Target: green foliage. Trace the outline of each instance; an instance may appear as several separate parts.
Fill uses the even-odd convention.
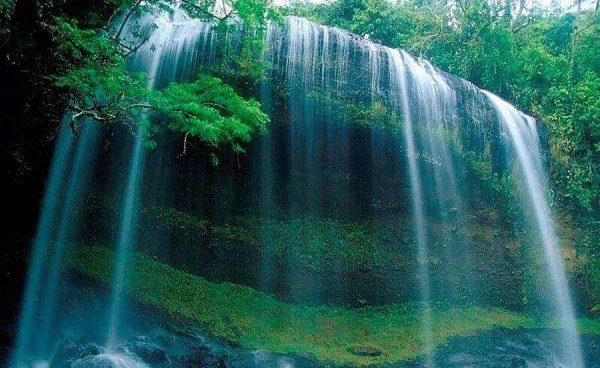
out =
[[[160,230],[165,232],[169,232],[183,241],[187,241],[191,244],[196,243],[201,237],[206,235],[210,225],[208,221],[200,219],[170,208],[151,207],[146,214],[147,217],[152,218],[155,227],[151,231]]]
[[[56,16],[48,26],[56,46],[54,51],[61,63],[65,65],[65,70],[55,76],[56,85],[68,92],[73,112],[72,127],[75,131],[85,118],[104,123],[119,123],[134,126],[143,125],[149,137],[157,127],[150,122],[166,122],[168,127],[184,134],[188,136],[213,147],[223,144],[230,145],[235,152],[243,152],[242,144],[250,141],[253,133],[264,130],[269,118],[261,112],[259,103],[242,98],[231,87],[224,84],[218,79],[205,75],[198,76],[197,80],[190,83],[171,84],[163,91],[154,91],[148,88],[147,76],[128,72],[126,68],[126,58],[146,42],[149,30],[144,31],[137,20],[141,14],[164,10],[169,2],[158,0],[151,2],[133,1],[118,5],[114,17],[120,14],[122,18],[115,24],[100,33],[95,29],[81,29],[75,20],[68,17]],[[211,11],[210,1],[187,3],[188,7],[194,6],[195,14],[201,15],[203,19],[218,20],[216,27],[229,27],[226,19],[235,16],[244,22],[245,27],[251,30],[264,28],[264,19],[270,1],[243,1],[231,1],[231,9],[222,15]],[[154,115],[143,112],[149,110],[161,114],[162,119],[149,119]],[[126,26],[133,31],[124,39],[123,31]],[[255,42],[247,49],[260,50],[259,45]],[[246,54],[246,59],[253,59],[254,55]],[[153,146],[153,142],[148,139],[148,146]],[[219,33],[226,34],[226,29]]]
[[[261,216],[246,214],[233,215],[213,221],[169,208],[151,208],[140,232],[143,238],[139,250],[152,256],[163,257],[154,250],[164,248],[163,239],[168,239],[169,245],[179,253],[208,254],[220,254],[223,258],[237,257],[241,254],[264,257],[279,265],[293,264],[308,276],[356,274],[359,269],[363,280],[403,280],[403,286],[416,284],[415,270],[419,268],[414,258],[405,256],[411,253],[415,245],[413,227],[410,217],[389,216],[380,218],[376,221],[366,220],[343,220],[316,215],[292,216]],[[477,268],[476,277],[480,282],[479,296],[489,304],[503,307],[522,305],[522,294],[518,286],[526,282],[519,276],[523,266],[519,249],[523,241],[512,236],[502,208],[488,208],[481,205],[486,201],[476,200],[479,205],[469,212],[471,221],[480,225],[474,228],[464,229],[464,233],[477,244],[481,261],[474,264],[461,261],[463,248],[453,242],[457,234],[462,234],[463,230],[435,222],[429,227],[431,244],[428,261],[434,285],[446,285],[454,280],[446,269],[453,269],[462,274]],[[396,297],[388,294],[391,287],[382,291],[392,299],[405,300],[412,297],[399,291]],[[357,296],[347,299],[361,305],[369,300]],[[516,286],[509,291],[497,289],[496,284]],[[469,300],[467,295],[453,295],[452,300]],[[438,294],[435,300],[447,300],[446,295]],[[490,193],[477,193],[472,195],[490,197]],[[503,198],[494,197],[495,203],[502,203]],[[349,286],[359,281],[349,281]],[[504,244],[507,250],[498,244]]]
[[[157,226],[171,238],[185,246],[225,248],[232,247],[249,247],[262,253],[280,259],[295,259],[308,269],[320,271],[359,268],[363,269],[408,268],[408,261],[397,252],[399,243],[406,247],[412,244],[410,224],[402,222],[387,226],[377,226],[367,221],[343,222],[338,220],[313,216],[307,216],[300,218],[288,219],[246,216],[229,218],[226,223],[216,224],[170,208],[152,208],[151,213],[153,226]],[[270,234],[269,242],[261,242],[261,236],[264,232]]]
[[[234,152],[244,152],[239,142],[249,142],[254,132],[264,130],[269,118],[260,109],[259,103],[254,100],[247,100],[237,95],[231,87],[222,83],[219,79],[201,74],[194,83],[173,83],[164,90],[153,96],[150,100],[154,107],[167,117],[169,128],[187,134],[213,146],[225,143],[231,144]]]
[[[555,161],[554,172],[564,196],[572,200],[580,206],[587,209],[597,209],[600,201],[600,76],[590,72],[583,77],[582,81],[573,86],[566,86],[554,87],[550,89],[548,105],[547,120],[552,138],[552,151]]]
[[[217,31],[217,39],[219,54],[219,61],[215,69],[216,74],[234,79],[243,79],[255,81],[262,77],[265,67],[261,61],[261,57],[265,47],[264,36],[268,21],[280,22],[282,18],[277,8],[273,6],[273,0],[227,0],[223,1],[207,0],[186,0],[182,2],[182,7],[192,16],[215,22],[215,27]],[[244,35],[240,45],[233,44],[228,35],[238,29],[243,29]]]
[[[180,5],[187,13],[194,17],[204,20],[222,22],[229,20],[242,20],[247,27],[251,28],[264,27],[265,23],[265,17],[269,17],[274,16],[277,12],[273,5],[273,0],[183,0]]]
[[[14,0],[0,0],[0,37],[6,36],[9,32],[8,23],[10,22],[14,8]]]
[[[123,123],[132,124],[141,122],[140,111],[150,92],[146,87],[147,83],[145,75],[141,74],[131,74],[126,71],[125,60],[117,44],[105,37],[99,37],[96,31],[87,29],[80,29],[74,20],[58,17],[52,29],[53,40],[57,45],[55,51],[64,64],[70,66],[65,72],[55,77],[56,85],[67,90],[71,100],[71,107],[74,113],[73,123],[81,122],[83,117],[90,118],[103,123]]]

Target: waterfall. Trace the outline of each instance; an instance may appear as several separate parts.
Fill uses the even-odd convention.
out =
[[[122,300],[126,291],[126,271],[128,263],[133,247],[139,207],[139,200],[140,182],[144,167],[145,154],[143,144],[144,136],[145,132],[143,127],[139,127],[135,138],[123,205],[121,213],[121,222],[119,230],[114,268],[111,285],[113,290],[112,291],[109,316],[107,346],[111,347],[117,345],[119,330],[121,322],[121,316]]]
[[[546,198],[547,189],[541,158],[539,138],[535,122],[532,118],[521,113],[511,105],[490,92],[484,91],[493,105],[496,111],[504,129],[510,138],[510,142],[516,155],[527,191],[527,197],[533,208],[537,230],[542,240],[543,250],[551,278],[551,285],[553,292],[552,300],[563,332],[562,343],[564,349],[563,354],[569,368],[579,368],[584,366],[571,297],[565,272],[565,268],[554,227],[548,202]]]
[[[206,42],[211,34],[210,25],[201,22],[188,20],[182,12],[176,12],[171,19],[160,17],[158,21],[163,24],[161,30],[155,33],[135,55],[131,65],[134,70],[143,70],[148,77],[148,87],[152,89],[160,87],[183,77],[189,79],[193,74],[193,67],[197,63],[198,55],[196,45],[201,36],[205,36],[202,42]],[[134,249],[139,212],[141,184],[146,161],[146,150],[143,144],[147,134],[144,125],[139,125],[135,135],[121,212],[121,220],[118,235],[113,274],[106,345],[110,347],[117,346],[122,326],[123,300],[127,291],[127,272],[131,255]]]
[[[514,150],[519,160],[524,180],[527,184],[529,199],[533,203],[552,280],[556,305],[565,334],[563,343],[569,367],[582,367],[581,358],[570,295],[545,193],[539,141],[533,119],[523,117],[508,103],[486,92],[501,122],[501,128],[482,125],[482,116],[471,116],[472,120],[460,121],[456,93],[451,84],[463,87],[470,96],[461,103],[469,103],[471,110],[486,111],[486,103],[481,92],[468,83],[451,81],[428,62],[411,56],[405,52],[391,49],[356,37],[335,28],[324,27],[299,18],[287,17],[288,45],[284,71],[289,83],[293,83],[289,98],[292,111],[311,120],[308,126],[299,131],[292,128],[292,142],[300,134],[307,134],[306,152],[309,156],[314,149],[311,138],[317,125],[313,109],[319,109],[307,102],[307,96],[319,89],[327,95],[344,98],[343,86],[351,82],[352,51],[362,53],[370,74],[365,81],[369,86],[368,95],[373,102],[382,96],[382,89],[386,88],[393,107],[402,116],[404,142],[408,164],[418,263],[420,267],[420,295],[426,306],[422,313],[424,342],[428,365],[433,366],[434,360],[431,350],[431,318],[429,304],[432,298],[430,282],[426,203],[422,175],[432,170],[434,192],[437,203],[436,212],[447,222],[467,226],[463,221],[449,219],[449,212],[463,212],[462,195],[457,180],[454,158],[443,134],[444,130],[458,130],[460,134],[476,134],[482,140],[489,139],[496,129],[508,130]],[[465,235],[462,240],[455,239],[457,249],[465,248],[462,260],[468,264],[472,261],[471,240]],[[267,48],[276,54],[283,45],[272,44],[274,37],[267,38]],[[472,280],[462,280],[471,293],[475,293],[476,285],[471,285]],[[387,67],[389,77],[385,80],[382,70]],[[424,158],[431,162],[423,168]],[[387,64],[383,63],[382,55],[386,55]],[[465,216],[453,215],[459,219]],[[319,77],[321,85],[316,85]]]
[[[405,280],[393,280],[394,288],[380,280],[347,291],[344,276],[312,275],[284,257],[278,266],[272,254],[260,253],[257,263],[260,290],[297,301],[321,305],[329,303],[327,292],[335,284],[343,289],[343,300],[359,299],[376,287],[393,290],[386,294],[390,299],[406,289],[417,303],[421,321],[422,352],[428,367],[435,367],[435,329],[432,311],[436,302],[477,303],[478,286],[473,267],[477,255],[469,229],[473,226],[467,212],[470,193],[462,183],[465,164],[459,154],[465,150],[483,157],[487,150],[506,148],[510,157],[516,157],[517,173],[524,189],[524,202],[530,203],[551,279],[552,299],[563,332],[561,361],[571,368],[583,367],[575,320],[575,313],[547,197],[542,151],[535,120],[494,95],[439,70],[426,61],[337,29],[320,25],[301,18],[287,16],[285,26],[268,25],[262,62],[267,64],[266,75],[250,92],[259,95],[263,108],[272,118],[269,134],[261,137],[249,151],[250,171],[259,189],[246,195],[260,204],[259,243],[264,246],[273,243],[277,230],[272,223],[275,211],[287,218],[301,217],[310,223],[313,217],[328,216],[339,208],[352,214],[357,209],[371,213],[374,224],[392,216],[407,217],[411,232],[410,271],[414,271],[414,285],[398,288]],[[77,208],[83,204],[99,142],[100,127],[86,121],[79,138],[72,136],[66,115],[58,137],[35,238],[11,368],[31,362],[49,362],[52,358],[62,261],[70,243],[77,244],[76,224],[81,221]],[[145,151],[146,128],[140,124],[122,152],[127,152],[126,175],[122,181],[116,228],[111,228],[115,250],[103,337],[107,350],[92,359],[77,361],[75,365],[126,361],[132,366],[145,366],[133,358],[115,353],[126,338],[129,275],[144,207],[159,203],[173,206],[174,198],[167,198],[168,183],[157,179],[176,172],[173,155],[157,152],[154,159]],[[157,25],[150,38],[130,59],[131,70],[146,72],[149,88],[163,89],[170,82],[189,81],[199,72],[218,63],[222,54],[212,24],[189,19],[179,10],[148,20]],[[245,32],[241,26],[226,36],[236,51]],[[365,199],[363,207],[343,201],[348,198]],[[371,166],[366,174],[355,168],[367,161]],[[393,167],[392,189],[383,183]],[[499,159],[490,153],[491,167],[502,166]],[[367,115],[353,116],[353,107]],[[161,119],[146,114],[139,119]],[[276,275],[276,267],[283,268],[283,275]],[[157,180],[156,187],[147,183]],[[279,293],[282,285],[290,286]]]
[[[45,262],[49,248],[51,234],[56,218],[59,205],[59,192],[68,170],[66,166],[73,144],[69,124],[68,117],[64,117],[59,133],[51,166],[43,203],[41,209],[40,218],[33,243],[30,265],[24,293],[15,347],[10,367],[18,367],[30,352],[30,347],[38,306],[37,300],[45,270]]]
[[[388,49],[388,56],[390,63],[390,94],[397,98],[396,105],[404,113],[404,132],[407,156],[409,163],[409,170],[411,193],[411,201],[414,213],[415,233],[417,245],[417,259],[420,269],[420,285],[422,301],[426,304],[422,318],[424,338],[424,348],[427,355],[427,365],[432,367],[433,363],[431,335],[432,331],[432,324],[430,308],[431,296],[428,261],[429,255],[426,230],[426,221],[424,212],[422,184],[417,160],[418,156],[410,105],[409,101],[406,71],[403,57],[398,50]]]
[[[40,315],[40,325],[37,337],[38,351],[43,355],[49,354],[50,334],[56,313],[56,305],[58,301],[58,291],[60,280],[60,265],[68,243],[73,240],[69,235],[76,223],[77,206],[83,201],[84,184],[88,181],[89,170],[87,168],[88,163],[94,161],[94,155],[97,151],[95,145],[98,134],[98,123],[91,121],[87,121],[82,129],[81,138],[78,143],[73,162],[72,172],[65,189],[65,196],[61,216],[58,223],[58,229],[54,247],[50,260],[48,272],[45,282],[45,287],[42,311]]]
[[[273,196],[274,192],[273,163],[273,146],[270,135],[264,135],[260,137],[260,188],[261,214],[264,217],[271,216],[274,209]],[[273,285],[272,275],[273,273],[273,264],[270,256],[265,251],[261,252],[260,267],[260,280],[261,288],[265,290],[272,289]],[[261,106],[263,111],[271,116],[272,108],[271,104],[272,96],[272,86],[271,81],[272,75],[268,74],[261,82],[260,97]],[[260,238],[261,244],[272,244],[274,237],[274,231],[267,225],[261,222]],[[272,48],[265,48],[261,58],[262,63],[273,64],[277,55]],[[269,27],[266,32],[265,38],[268,44],[274,44],[277,33],[273,27]]]
[[[74,135],[70,127],[70,115],[66,114],[59,133],[34,242],[15,347],[11,360],[11,367],[20,367],[30,361],[43,366],[52,360],[54,345],[51,340],[56,337],[56,314],[61,274],[61,265],[69,244],[76,241],[77,232],[73,228],[80,222],[78,209],[86,202],[84,195],[89,185],[89,180],[98,149],[99,125],[92,121],[84,121],[79,138]],[[138,50],[132,61],[132,70],[147,72],[149,87],[154,87],[160,83],[164,85],[184,75],[189,78],[194,66],[198,63],[199,56],[195,46],[199,37],[204,36],[202,42],[208,45],[212,44],[211,25],[200,22],[189,22],[179,11],[172,20],[164,16],[157,19],[170,31],[155,32],[146,45]],[[107,336],[106,345],[111,346],[118,342],[122,321],[124,295],[127,291],[128,262],[135,242],[141,186],[145,163],[145,128],[141,125],[136,130],[120,216],[121,222],[118,230],[116,255],[114,265],[111,300],[108,307]]]
[[[72,232],[77,221],[78,208],[85,199],[84,194],[87,189],[87,183],[92,167],[89,163],[93,157],[98,136],[97,124],[86,121],[79,137],[75,137],[70,127],[71,116],[67,114],[64,118],[59,133],[37,229],[31,256],[31,263],[26,284],[14,353],[11,362],[11,367],[18,367],[27,359],[45,361],[51,356],[54,346],[51,342],[51,336],[54,326],[60,279],[61,262],[69,242],[74,241]]]

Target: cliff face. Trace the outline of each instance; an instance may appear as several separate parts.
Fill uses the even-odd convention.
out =
[[[433,301],[519,306],[531,298],[526,280],[531,242],[522,234],[527,221],[513,184],[516,166],[509,140],[487,96],[468,82],[439,71],[428,62],[363,39],[341,30],[322,26],[291,16],[283,27],[269,26],[266,35],[266,48],[261,61],[265,66],[264,78],[252,85],[237,84],[260,101],[272,120],[267,133],[257,138],[242,156],[220,152],[218,167],[211,166],[209,154],[192,146],[182,155],[182,138],[165,132],[157,135],[158,146],[149,152],[144,182],[138,248],[169,263],[217,281],[232,281],[272,293],[284,300],[303,304],[373,305],[420,300],[419,283],[426,265]],[[221,48],[219,39],[207,24],[175,16],[173,38],[164,44],[150,39],[149,47],[163,48],[156,85],[163,86],[174,80],[189,80],[202,69],[221,70],[228,53],[240,52],[243,31],[227,35],[228,49]],[[96,176],[97,188],[84,233],[91,243],[111,240],[119,191],[111,192],[111,182],[124,172],[123,147],[128,147],[127,135],[118,133],[105,151]]]
[[[79,136],[72,135],[65,120],[56,148],[40,218],[17,343],[16,362],[49,360],[62,323],[85,335],[88,323],[74,323],[62,301],[87,288],[97,308],[110,315],[108,325],[88,327],[111,347],[128,326],[126,296],[242,347],[317,353],[318,359],[343,363],[369,364],[407,360],[446,342],[448,337],[474,333],[482,327],[539,327],[558,322],[557,338],[570,366],[581,367],[575,316],[563,259],[581,260],[570,246],[561,254],[546,192],[543,146],[536,121],[501,99],[400,50],[390,49],[343,31],[289,16],[281,26],[268,26],[260,62],[265,71],[259,80],[243,79],[233,68],[244,65],[229,60],[243,51],[241,42],[252,36],[239,29],[220,39],[209,24],[192,20],[176,10],[160,19],[148,17],[147,29],[157,26],[148,42],[132,56],[131,70],[147,72],[151,88],[163,88],[173,81],[188,81],[207,69],[228,79],[242,94],[259,99],[272,120],[267,132],[248,146],[246,154],[219,152],[170,131],[152,131],[158,145],[150,151],[143,148],[146,124],[135,124],[136,135],[121,127],[107,127],[87,121]],[[84,365],[114,359],[96,350],[73,352]],[[106,301],[95,300],[94,293],[101,294],[105,284],[111,292]],[[150,113],[143,118],[167,119]],[[523,310],[535,310],[530,319]],[[409,336],[399,345],[397,336]]]

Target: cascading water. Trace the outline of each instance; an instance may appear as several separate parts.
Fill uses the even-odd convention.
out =
[[[542,242],[545,257],[551,278],[551,286],[554,294],[552,300],[563,331],[563,359],[567,367],[574,368],[584,367],[575,319],[575,315],[565,271],[564,263],[558,243],[548,202],[545,195],[547,188],[541,157],[539,138],[535,122],[532,118],[521,113],[512,106],[495,95],[485,91],[496,111],[503,128],[509,137],[512,146],[518,160],[526,191],[526,196],[533,208],[535,219]]]
[[[388,53],[390,76],[390,94],[396,98],[396,107],[404,113],[404,132],[407,156],[409,163],[409,172],[411,188],[411,201],[414,214],[416,244],[418,248],[417,261],[420,267],[420,288],[422,301],[426,304],[424,309],[422,318],[424,338],[424,345],[428,366],[433,366],[432,345],[431,339],[432,329],[432,324],[430,308],[431,297],[430,282],[430,274],[428,266],[429,255],[426,231],[426,223],[423,202],[422,184],[417,160],[418,156],[414,134],[414,130],[408,92],[409,91],[403,55],[397,50],[389,50]]]
[[[260,195],[262,216],[265,217],[271,215],[274,209],[273,202],[273,174],[272,169],[273,165],[271,136],[265,135],[261,138],[260,167],[261,182]],[[272,288],[272,284],[271,275],[273,274],[271,257],[261,252],[260,279],[261,288],[268,290]],[[271,74],[261,81],[260,98],[261,106],[264,112],[270,115],[272,114],[271,104],[272,96]],[[272,229],[268,226],[261,224],[260,240],[262,244],[269,244],[273,242],[274,235]],[[261,62],[272,64],[278,55],[275,55],[272,49],[267,48],[263,53]],[[272,44],[276,33],[273,27],[268,27],[265,38],[269,44]]]
[[[31,256],[31,265],[26,286],[15,347],[10,366],[19,367],[27,360],[39,361],[43,365],[52,355],[53,347],[50,336],[54,327],[62,258],[69,243],[74,240],[72,236],[73,224],[80,220],[76,218],[78,207],[84,199],[83,194],[86,189],[91,167],[88,163],[93,156],[95,143],[98,137],[98,126],[92,122],[86,123],[79,138],[75,139],[71,130],[69,121],[71,117],[67,115],[63,120],[63,124],[59,133],[55,152],[50,170],[46,192]]]
[[[136,52],[132,65],[133,70],[143,70],[148,77],[148,87],[152,89],[176,80],[182,76],[190,77],[192,69],[197,57],[197,50],[194,46],[203,34],[205,43],[211,33],[209,25],[195,21],[189,21],[179,12],[174,15],[174,20],[161,19],[163,27],[150,38],[142,48]],[[138,221],[141,183],[146,162],[146,150],[144,146],[144,141],[147,134],[144,126],[140,125],[135,135],[134,142],[121,215],[112,281],[112,293],[110,305],[107,340],[106,346],[115,347],[119,341],[119,335],[123,322],[121,318],[124,298],[127,291],[127,270],[136,239],[136,230]]]
[[[476,256],[469,233],[468,194],[461,184],[462,166],[457,150],[466,149],[481,154],[492,144],[506,148],[517,157],[526,199],[531,202],[550,273],[555,304],[563,332],[561,361],[569,368],[583,367],[570,294],[545,192],[546,185],[535,121],[497,97],[435,69],[432,65],[403,51],[388,48],[338,29],[321,26],[300,18],[287,17],[285,27],[268,26],[263,61],[270,66],[258,89],[263,109],[272,116],[270,134],[259,138],[257,145],[249,150],[258,190],[244,195],[260,203],[260,245],[266,248],[274,242],[279,230],[272,224],[282,212],[286,218],[301,217],[308,223],[316,216],[340,209],[350,218],[355,210],[346,198],[358,198],[369,203],[359,210],[372,213],[373,224],[384,226],[391,217],[408,213],[412,243],[417,247],[408,257],[413,265],[414,285],[402,288],[404,280],[397,279],[359,283],[355,290],[345,289],[346,280],[367,278],[372,270],[361,270],[355,273],[338,271],[340,276],[315,275],[294,265],[292,257],[276,264],[274,255],[261,250],[258,261],[258,288],[288,300],[319,305],[337,300],[361,300],[379,288],[387,299],[420,302],[422,351],[428,367],[436,366],[433,304],[439,300],[461,303],[477,302],[477,286],[469,273]],[[72,211],[82,199],[79,191],[89,174],[83,162],[93,159],[94,125],[86,123],[79,140],[73,139],[66,123],[59,136],[35,241],[12,367],[33,361],[51,361],[51,338],[60,278],[60,264],[69,241],[78,241],[70,234],[79,214]],[[124,341],[130,261],[136,242],[138,227],[152,204],[174,205],[174,195],[167,198],[167,179],[148,186],[152,179],[166,177],[175,159],[167,153],[148,155],[144,146],[145,128],[139,127],[131,144],[118,214],[115,248],[103,344],[108,348],[100,354],[74,362],[74,366],[107,364],[144,367],[135,357],[115,352]],[[178,10],[171,15],[160,16],[150,40],[131,59],[132,70],[146,72],[150,88],[161,88],[172,81],[190,81],[198,71],[219,61],[220,53],[212,25],[187,18]],[[351,105],[374,112],[358,125],[373,123],[368,134],[352,124]],[[239,29],[226,37],[236,48],[245,31]],[[379,112],[390,124],[389,131],[374,125]],[[366,174],[357,168],[356,162],[372,165]],[[386,187],[388,170],[395,171],[391,186]],[[485,117],[494,110],[499,120],[491,122]],[[459,287],[468,290],[468,297],[457,297]],[[49,287],[43,292],[41,284],[49,274]],[[443,256],[449,265],[435,268]],[[342,296],[330,294],[336,289],[343,289]],[[509,136],[508,143],[494,135]],[[453,281],[448,285],[440,272]]]
[[[74,158],[72,172],[65,189],[65,196],[61,216],[58,223],[55,244],[50,261],[50,266],[45,281],[45,294],[42,303],[43,307],[40,316],[40,324],[37,336],[37,349],[42,356],[50,354],[50,335],[56,314],[56,305],[58,301],[58,290],[60,282],[60,264],[69,242],[73,240],[70,233],[79,220],[75,217],[78,211],[77,206],[82,203],[85,188],[81,184],[88,182],[90,171],[87,163],[94,161],[94,155],[97,151],[95,147],[99,129],[98,124],[92,121],[88,121],[84,125]]]
[[[124,295],[126,291],[126,271],[135,236],[135,229],[137,222],[140,182],[144,166],[145,157],[143,143],[145,133],[144,128],[139,128],[135,139],[127,182],[121,217],[112,282],[112,294],[109,315],[107,345],[110,347],[115,346],[118,341],[119,329],[122,321],[120,317]]]
[[[71,233],[80,219],[76,217],[79,208],[85,200],[82,196],[89,182],[90,173],[97,149],[99,130],[98,124],[91,121],[84,122],[80,138],[75,139],[69,125],[70,116],[66,115],[59,134],[33,249],[31,266],[26,287],[15,350],[11,359],[11,367],[19,367],[32,361],[41,366],[47,365],[52,359],[54,345],[52,339],[56,322],[56,305],[58,297],[62,264],[68,243],[76,241]],[[141,184],[146,160],[144,142],[146,134],[144,126],[140,125],[134,138],[125,190],[116,250],[112,283],[112,292],[108,308],[108,316],[106,346],[113,347],[118,343],[122,320],[124,295],[127,291],[127,272],[128,262],[135,242]],[[147,72],[150,89],[159,83],[165,84],[176,79],[176,73],[191,72],[192,66],[196,61],[196,48],[188,48],[197,41],[197,37],[204,35],[204,43],[210,42],[210,25],[198,22],[184,23],[183,27],[161,17],[167,28],[168,32],[156,32],[146,45],[137,52],[132,63],[132,70]],[[128,359],[108,352],[107,359],[119,363]],[[182,54],[185,58],[178,60]]]
[[[30,347],[38,306],[36,302],[45,270],[45,261],[49,246],[52,229],[56,218],[59,205],[59,194],[66,171],[66,165],[73,144],[69,129],[68,118],[64,118],[62,126],[59,132],[54,155],[50,169],[46,192],[36,233],[33,243],[33,248],[28,276],[21,308],[21,313],[13,357],[10,366],[18,367],[27,355],[31,353]]]

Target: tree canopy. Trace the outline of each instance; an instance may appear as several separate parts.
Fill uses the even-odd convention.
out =
[[[162,91],[153,91],[149,86],[147,74],[128,72],[127,59],[148,41],[153,28],[142,27],[139,23],[142,15],[173,10],[169,0],[104,0],[97,11],[89,11],[83,19],[69,15],[69,9],[62,7],[62,1],[26,1],[3,2],[1,17],[8,20],[27,3],[37,9],[39,25],[52,43],[52,60],[57,66],[44,78],[49,78],[64,94],[67,106],[73,112],[71,126],[74,132],[88,119],[107,124],[147,125],[148,141],[152,144],[150,134],[153,130],[150,121],[166,122],[166,126],[184,134],[187,143],[188,136],[215,148],[221,144],[228,144],[237,152],[243,152],[242,144],[249,141],[252,135],[264,129],[268,119],[255,100],[242,98],[235,90],[218,79],[207,75],[199,75],[195,82],[174,84]],[[214,23],[214,27],[223,34],[232,26],[232,19],[243,23],[246,28],[262,39],[261,34],[265,27],[267,18],[274,17],[269,0],[230,0],[226,1],[186,0],[180,5],[193,16]],[[7,34],[15,25],[9,25],[0,31]],[[241,56],[250,59],[256,56],[248,52]],[[147,119],[156,114],[162,115],[160,119]],[[248,49],[256,50],[256,45],[247,45]],[[149,110],[151,114],[141,114],[145,110]]]

